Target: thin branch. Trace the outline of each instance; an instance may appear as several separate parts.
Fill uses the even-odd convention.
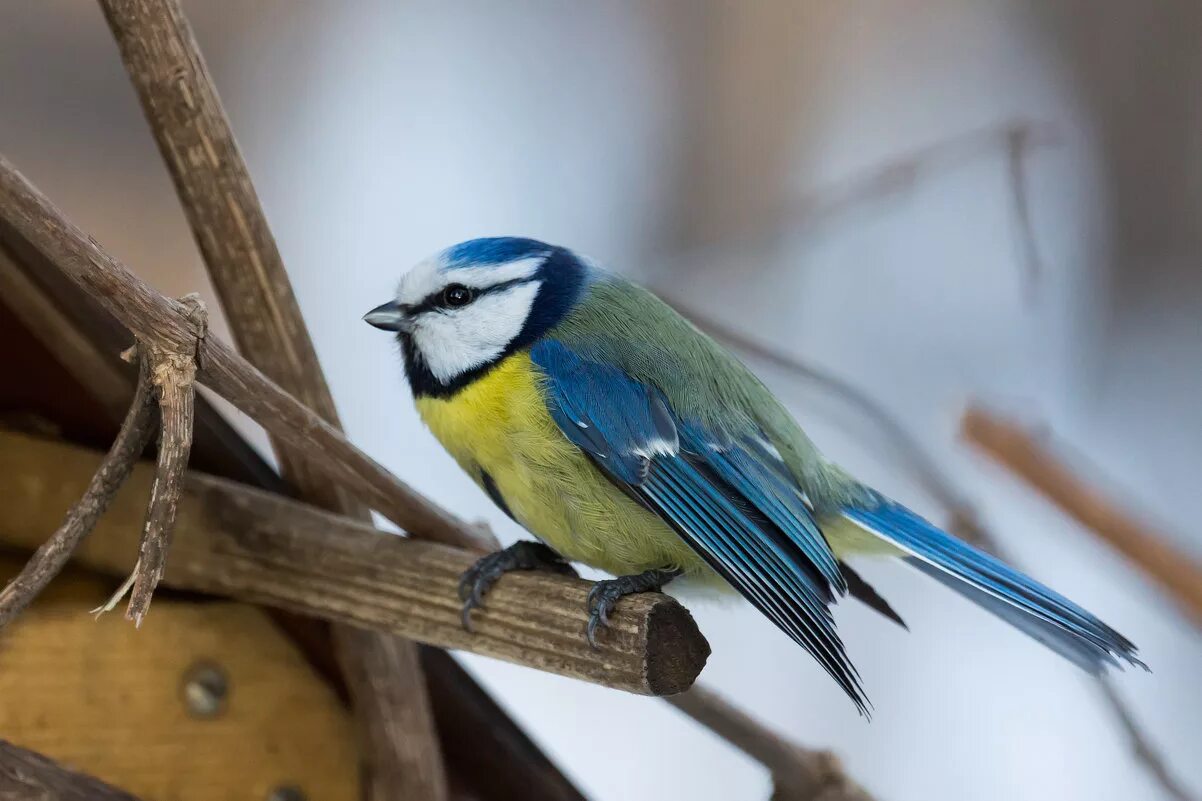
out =
[[[33,601],[66,564],[80,541],[89,534],[129,475],[154,430],[155,419],[153,395],[148,370],[143,366],[132,402],[117,437],[80,498],[71,508],[55,532],[38,548],[19,574],[0,593],[0,630],[4,627]]]
[[[962,436],[1055,504],[1102,540],[1121,553],[1166,592],[1198,624],[1202,625],[1202,565],[1121,508],[1102,492],[1081,480],[1052,452],[1020,427],[978,408],[971,407],[964,413],[961,426]]]
[[[687,690],[704,665],[710,650],[688,611],[670,597],[653,592],[621,600],[595,651],[584,639],[589,582],[536,571],[511,573],[498,582],[474,617],[475,633],[464,630],[460,623],[459,577],[476,559],[470,552],[383,533],[368,525],[269,492],[189,471],[180,505],[173,554],[163,578],[164,586],[225,596],[397,635],[436,646],[464,650],[634,693],[660,695]],[[30,547],[63,505],[61,498],[82,489],[95,466],[96,454],[82,447],[0,431],[0,497],[6,498],[6,515],[0,515],[0,540],[10,547]],[[153,478],[153,465],[137,465],[126,487],[74,558],[80,565],[112,575],[123,575],[140,532],[127,521],[138,519]]]
[[[69,769],[42,755],[0,739],[0,799],[7,801],[94,801],[138,801],[134,796],[111,786],[91,776]]]
[[[775,786],[774,801],[871,801],[871,796],[848,776],[833,753],[804,748],[785,739],[712,691],[700,686],[695,686],[687,692],[665,699],[669,703],[764,765],[771,772]]]

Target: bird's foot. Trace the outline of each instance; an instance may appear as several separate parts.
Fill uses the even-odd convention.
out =
[[[660,591],[666,583],[682,574],[680,569],[651,569],[638,574],[597,581],[588,595],[587,602],[589,617],[586,632],[587,639],[591,647],[597,649],[596,634],[598,627],[609,625],[608,616],[620,599],[627,595],[651,591]]]
[[[546,570],[574,577],[578,575],[571,565],[552,549],[541,542],[522,541],[481,558],[461,576],[458,589],[460,599],[464,602],[461,614],[463,628],[472,632],[471,611],[481,605],[485,595],[503,574],[517,570]]]

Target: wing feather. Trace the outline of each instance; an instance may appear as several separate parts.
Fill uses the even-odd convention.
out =
[[[680,420],[659,389],[634,380],[618,368],[582,358],[558,340],[542,340],[531,349],[531,359],[544,372],[550,414],[565,436],[589,455],[608,478],[670,525],[701,558],[780,628],[812,654],[866,715],[868,706],[858,674],[848,658],[829,609],[836,592],[846,592],[846,582],[801,493],[767,449],[755,443],[759,431],[714,432],[693,421]]]

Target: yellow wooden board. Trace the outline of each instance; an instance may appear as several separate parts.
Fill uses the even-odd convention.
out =
[[[124,620],[118,610],[96,621],[87,610],[100,604],[112,590],[111,584],[74,572],[59,577],[44,596],[0,635],[0,737],[47,755],[129,791],[147,801],[268,800],[278,788],[295,787],[310,801],[355,801],[358,791],[357,756],[351,719],[340,700],[261,610],[244,604],[157,598],[140,630]],[[185,685],[197,666],[216,668],[228,686],[220,711],[211,719],[195,715],[205,703],[189,705]],[[0,575],[13,575],[17,564],[0,559]]]

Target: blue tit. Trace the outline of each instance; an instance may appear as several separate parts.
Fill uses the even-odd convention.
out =
[[[846,564],[848,556],[893,556],[946,585],[1096,675],[1122,660],[1139,666],[1134,645],[1085,609],[997,559],[964,543],[849,475],[822,455],[780,402],[743,364],[652,294],[562,247],[522,238],[489,238],[466,241],[420,263],[402,278],[395,298],[366,314],[367,323],[396,334],[418,413],[438,440],[501,510],[536,537],[484,558],[464,576],[465,618],[505,570],[547,568],[568,572],[568,562],[581,562],[619,577],[598,582],[590,596],[587,635],[591,643],[618,599],[684,577],[731,587],[814,657],[864,713],[869,703],[835,626],[830,606],[848,593],[900,623],[896,613]]]

